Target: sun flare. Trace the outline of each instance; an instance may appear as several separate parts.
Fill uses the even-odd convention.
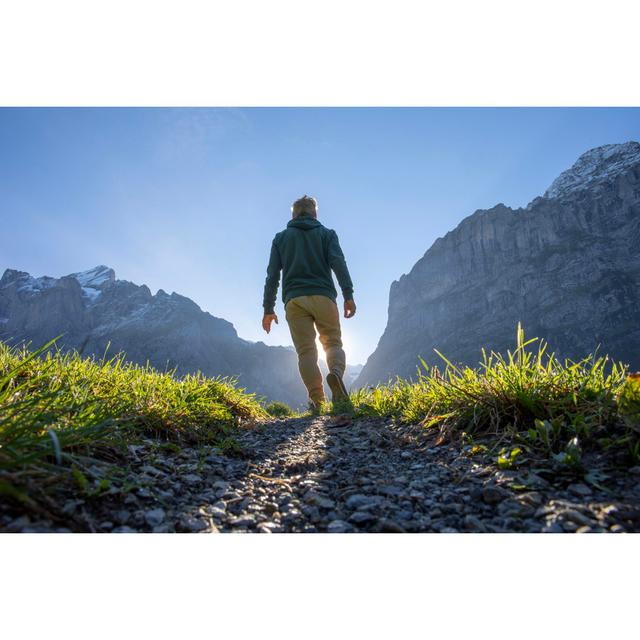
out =
[[[326,363],[326,355],[323,347],[320,341],[318,335],[316,338],[316,344],[318,352],[318,358]],[[350,343],[346,336],[342,333],[342,340],[343,348],[345,352],[347,357],[347,361],[349,361],[350,349]]]

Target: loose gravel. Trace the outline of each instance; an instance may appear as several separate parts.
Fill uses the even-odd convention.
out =
[[[98,498],[67,497],[55,521],[24,516],[5,506],[0,509],[0,530],[16,532],[83,531],[104,532],[318,532],[341,533],[366,532],[489,532],[630,532],[640,530],[640,467],[608,474],[604,481],[591,484],[571,478],[560,479],[541,471],[497,470],[490,456],[466,454],[457,443],[434,446],[421,429],[396,425],[391,420],[320,417],[271,421],[245,430],[237,438],[242,454],[230,458],[214,448],[185,448],[173,453],[150,440],[130,448],[129,482],[136,488],[124,494],[120,491]]]

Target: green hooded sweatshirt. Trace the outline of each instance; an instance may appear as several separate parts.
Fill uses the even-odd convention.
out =
[[[285,305],[292,298],[305,295],[324,295],[335,301],[337,295],[331,272],[335,273],[345,300],[353,298],[353,286],[336,232],[326,228],[315,218],[304,214],[289,221],[286,229],[276,234],[272,244],[264,290],[263,305],[265,314],[273,313],[280,279],[280,273],[282,269],[282,298]]]

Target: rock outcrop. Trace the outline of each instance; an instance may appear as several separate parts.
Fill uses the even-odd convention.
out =
[[[640,143],[629,142],[595,148],[583,154],[571,168],[560,175],[545,193],[523,209],[512,209],[501,203],[489,210],[478,210],[433,245],[409,272],[391,285],[387,326],[374,353],[370,356],[354,386],[371,385],[398,376],[415,377],[420,355],[428,364],[444,364],[434,351],[434,347],[454,362],[476,365],[481,358],[481,348],[503,352],[514,347],[517,322],[522,322],[527,336],[544,338],[559,357],[581,358],[598,348],[600,352],[640,369]]]

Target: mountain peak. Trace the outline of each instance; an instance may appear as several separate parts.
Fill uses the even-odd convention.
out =
[[[81,287],[84,296],[90,303],[94,303],[100,296],[105,285],[115,282],[115,271],[104,265],[99,265],[86,271],[74,273],[67,276],[77,280]]]
[[[545,198],[555,198],[564,196],[576,191],[592,186],[597,182],[603,181],[614,176],[635,164],[640,163],[640,143],[633,141],[629,141],[621,144],[609,144],[591,149],[580,156],[571,168],[563,172],[554,181],[544,195]]]
[[[100,288],[100,287],[108,282],[115,282],[115,270],[104,265],[99,265],[91,269],[81,272],[73,273],[68,276],[76,279],[82,287]]]
[[[46,276],[36,278],[32,277],[29,273],[12,269],[6,269],[0,281],[0,288],[14,286],[18,292],[38,293],[55,285],[56,279]]]

